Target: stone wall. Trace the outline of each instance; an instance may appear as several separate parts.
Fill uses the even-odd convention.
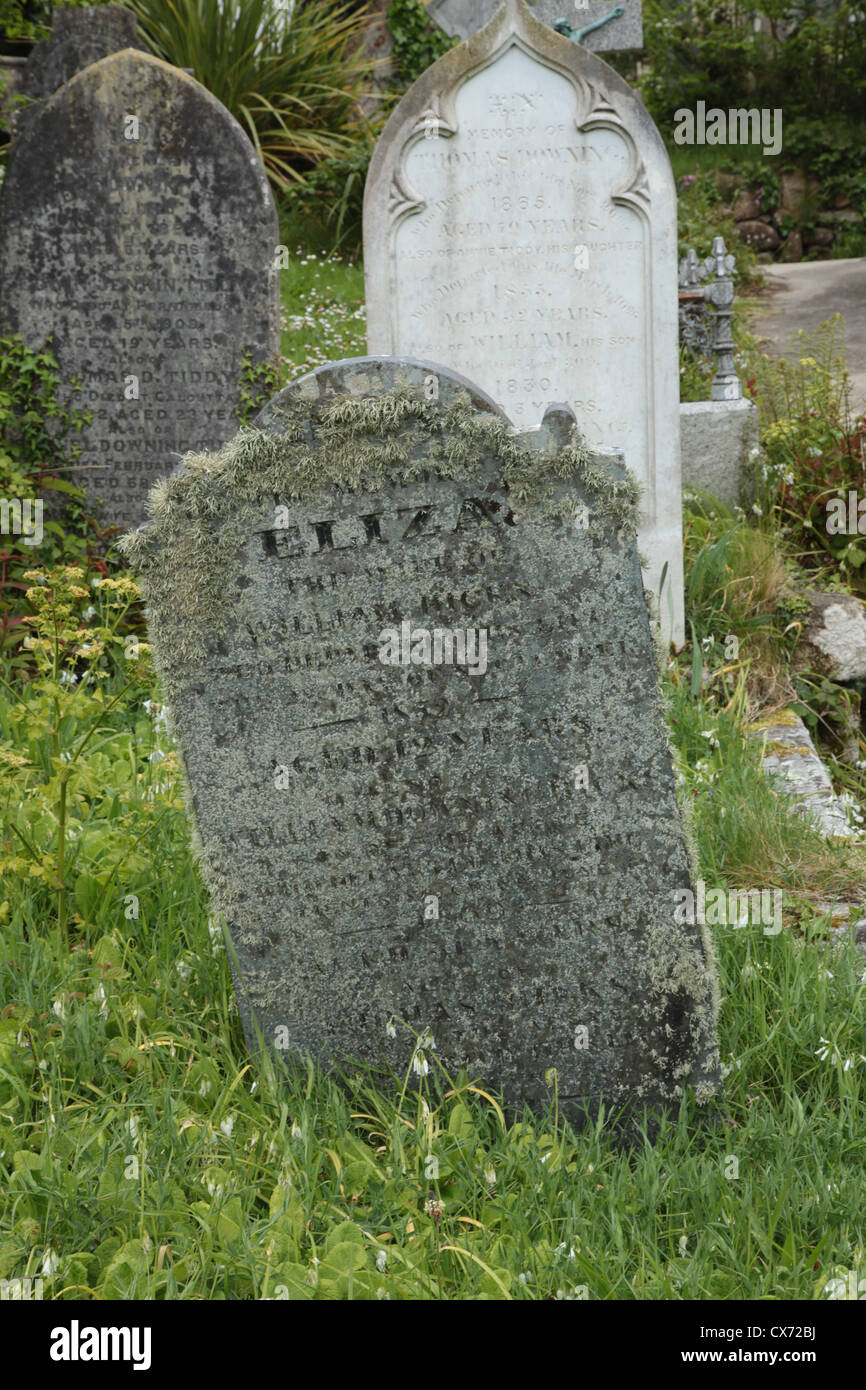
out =
[[[741,240],[754,247],[762,261],[801,261],[806,255],[810,259],[829,259],[841,235],[850,227],[866,233],[866,215],[852,205],[849,197],[843,194],[832,203],[823,201],[820,184],[803,170],[792,170],[779,174],[779,193],[774,207],[759,180],[748,181],[744,176],[732,173],[717,173],[715,179],[726,201],[718,211],[725,216],[733,216],[736,230]]]

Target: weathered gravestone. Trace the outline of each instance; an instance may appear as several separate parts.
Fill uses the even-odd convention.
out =
[[[86,66],[124,48],[142,48],[137,39],[137,20],[134,12],[119,5],[92,5],[82,9],[55,8],[53,12],[51,33],[48,38],[36,44],[29,55],[23,89],[27,96],[38,100],[50,95]]]
[[[560,1097],[574,1110],[582,1100],[662,1107],[691,1084],[705,1100],[718,1084],[712,964],[700,928],[676,924],[675,898],[690,882],[632,525],[637,491],[620,464],[582,450],[567,409],[553,407],[534,436],[516,436],[492,400],[455,373],[421,362],[371,358],[325,366],[280,392],[258,417],[262,433],[241,435],[214,457],[193,457],[154,493],[154,523],[126,540],[147,592],[151,635],[188,778],[204,876],[233,937],[243,982],[238,994],[248,1039],[330,1060],[348,1056],[406,1069],[407,1036],[385,1036],[392,1018],[433,1034],[435,1054],[453,1075],[461,1066],[504,1090],[509,1103],[543,1103],[547,1069],[556,1067]]]
[[[86,483],[90,497],[103,497],[107,521],[127,523],[141,519],[150,487],[187,448],[216,446],[235,430],[245,349],[255,363],[276,358],[279,344],[277,217],[268,181],[249,140],[233,117],[198,82],[151,56],[128,48],[87,67],[34,109],[14,142],[0,200],[0,322],[36,347],[50,334],[64,380],[80,376],[83,388],[75,403],[95,414],[81,437],[83,448],[77,479]]]
[[[535,18],[552,28],[564,19],[576,39],[592,51],[622,51],[643,48],[642,11],[641,0],[619,0],[618,4],[607,0],[526,0]],[[463,39],[470,37],[492,19],[503,0],[433,0],[427,7],[429,16],[448,34]]]
[[[417,355],[447,362],[480,384],[524,430],[537,425],[550,399],[570,403],[592,447],[619,448],[644,489],[640,544],[648,587],[659,595],[664,634],[684,641],[679,420],[676,199],[673,176],[663,143],[645,108],[623,80],[597,57],[536,21],[522,0],[510,0],[485,29],[438,60],[410,89],[393,112],[374,153],[366,186],[364,220],[368,345],[370,352]]]

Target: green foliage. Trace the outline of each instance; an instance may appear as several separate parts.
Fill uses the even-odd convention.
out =
[[[851,743],[852,760],[856,762],[859,749],[860,701],[857,693],[825,677],[818,672],[805,671],[797,674],[795,681],[798,700],[789,707],[802,718],[815,738],[819,738],[839,750]]]
[[[792,357],[778,362],[764,358],[755,388],[761,414],[764,460],[761,472],[761,506],[801,555],[802,563],[825,576],[828,572],[850,590],[866,595],[866,545],[859,530],[854,534],[828,529],[828,518],[835,498],[847,501],[849,489],[862,496],[866,442],[866,421],[850,417],[849,384],[842,341],[843,323],[837,314],[812,334],[800,331],[792,341]]]
[[[62,475],[81,453],[73,437],[92,418],[72,405],[78,383],[62,384],[50,341],[40,349],[30,349],[18,333],[0,338],[0,499],[43,503],[42,539],[39,543],[39,562],[47,565],[86,557],[86,513],[82,491]],[[23,636],[22,615],[26,610],[24,571],[33,567],[37,552],[33,543],[11,532],[0,536],[0,651]],[[64,525],[56,517],[60,503],[65,503]]]
[[[70,433],[90,422],[90,415],[72,408],[72,398],[81,388],[73,382],[64,393],[50,339],[39,349],[32,349],[25,344],[19,333],[0,338],[0,417],[2,431],[3,465],[10,479],[22,480],[33,468],[45,473],[67,466],[81,451],[69,444]]]
[[[720,643],[712,645],[704,638],[698,660],[705,667],[700,697],[693,695],[692,674],[694,651],[685,651],[668,671],[669,719],[679,758],[680,797],[697,843],[701,874],[708,884],[776,886],[785,891],[785,920],[789,925],[794,907],[806,898],[849,901],[861,898],[866,857],[862,845],[828,841],[794,807],[790,797],[761,772],[762,746],[760,723],[744,718],[747,703],[742,685],[733,700],[722,694],[723,669],[732,667]],[[744,630],[740,639],[741,654],[747,653],[750,634]],[[863,803],[864,787],[862,774],[856,787],[857,798]],[[786,716],[776,711],[767,721],[786,722]],[[776,943],[783,945],[784,931]]]
[[[429,17],[419,0],[391,0],[387,12],[387,28],[394,40],[392,58],[398,83],[407,88],[441,56],[452,48],[459,41],[446,35]]]
[[[834,204],[847,199],[854,208],[866,215],[866,168],[863,163],[864,126],[852,123],[841,118],[835,106],[831,113],[812,112],[785,122],[785,148],[786,162],[801,164],[820,185],[823,200]]]
[[[787,0],[749,0],[734,7],[719,6],[715,0],[699,0],[685,8],[675,0],[648,0],[644,7],[645,48],[640,73],[633,77],[677,164],[687,155],[702,165],[743,174],[746,186],[764,187],[763,212],[776,206],[779,188],[772,186],[780,168],[802,167],[819,182],[825,202],[844,198],[866,213],[866,180],[861,155],[866,131],[866,15],[860,5],[849,0],[805,0],[794,15]],[[681,108],[694,110],[699,100],[709,108],[753,107],[783,111],[783,145],[779,156],[764,156],[760,147],[724,146],[684,147],[673,145],[674,115]],[[815,93],[831,93],[832,115],[827,115]],[[756,32],[753,21],[761,14],[770,22]]]
[[[254,1073],[239,1028],[227,955],[193,864],[180,797],[175,753],[160,719],[141,709],[138,686],[102,715],[102,728],[78,759],[103,789],[78,799],[67,871],[74,894],[73,951],[48,930],[45,881],[20,864],[0,863],[0,995],[10,1000],[0,1024],[0,1278],[43,1277],[44,1297],[62,1300],[495,1300],[827,1298],[838,1269],[864,1272],[859,1124],[863,1103],[863,966],[853,946],[829,954],[816,946],[827,928],[820,918],[771,938],[754,929],[714,928],[724,995],[721,1030],[727,1124],[703,1126],[689,1097],[654,1139],[624,1152],[598,1124],[576,1133],[562,1120],[552,1074],[549,1105],[536,1114],[509,1114],[484,1080],[441,1073],[432,1038],[405,1033],[405,1074],[395,1078],[353,1070],[341,1083],[314,1066],[283,1075],[268,1061]],[[684,788],[697,820],[702,869],[707,878],[745,852],[750,821],[742,808],[757,771],[730,715],[708,720],[700,705],[673,692],[672,731],[683,758],[706,765]],[[8,717],[22,695],[0,690],[0,727],[5,748],[26,757],[43,735]],[[88,726],[77,722],[71,687],[59,691],[61,752],[73,751]],[[760,807],[777,829],[783,803],[764,787]],[[20,798],[10,780],[2,807],[4,839]],[[134,859],[119,864],[111,835],[134,849]]]
[[[303,212],[312,224],[318,227],[330,248],[354,261],[360,259],[363,237],[363,207],[366,176],[377,138],[376,128],[367,121],[359,121],[353,146],[347,153],[334,155],[320,161],[307,176],[303,186],[292,196],[295,212]]]
[[[0,0],[0,49],[14,53],[19,46],[44,39],[50,34],[53,10],[64,8],[82,8],[101,3],[109,3],[111,0]]]
[[[253,418],[279,389],[281,384],[280,372],[273,364],[266,362],[254,364],[251,355],[249,351],[243,354],[240,387],[240,403],[236,413],[239,425],[248,425]]]
[[[142,678],[142,644],[124,630],[128,612],[138,598],[137,586],[128,578],[96,578],[88,587],[83,569],[69,566],[58,569],[34,569],[24,574],[32,615],[24,619],[29,635],[23,640],[36,668],[16,702],[7,709],[2,734],[16,743],[16,750],[0,747],[0,777],[7,800],[7,828],[15,837],[17,852],[8,859],[8,871],[41,883],[49,900],[56,895],[56,928],[65,944],[70,896],[89,904],[124,863],[128,870],[135,861],[134,844],[128,840],[124,816],[117,814],[117,800],[136,777],[135,758],[129,759],[129,738],[114,739],[105,717]],[[130,669],[120,691],[109,699],[105,692],[126,658]],[[81,834],[85,825],[89,833],[86,850]],[[53,916],[46,900],[42,914]],[[114,802],[115,816],[105,809]]]
[[[689,247],[694,247],[700,259],[709,255],[714,237],[721,234],[725,239],[727,248],[736,255],[735,283],[739,286],[749,283],[755,275],[758,263],[755,251],[740,241],[736,233],[732,215],[722,213],[722,195],[711,172],[696,165],[691,172],[683,174],[677,181],[678,255],[682,259]]]
[[[832,259],[866,259],[866,228],[855,227],[843,224],[834,240],[831,252]]]
[[[693,628],[692,675],[693,695],[700,693],[711,707],[744,706],[747,697],[756,703],[793,698],[794,691],[789,672],[791,655],[801,626],[800,619],[809,606],[796,587],[798,571],[776,534],[752,527],[708,493],[689,488],[684,497],[684,548],[686,604]]]
[[[282,317],[282,352],[286,381],[328,362],[365,355],[366,349],[363,270],[339,260],[333,253],[318,255],[300,245],[281,271]]]
[[[354,47],[370,17],[366,10],[354,11],[326,0],[308,0],[296,6],[290,20],[276,0],[131,0],[139,20],[140,35],[155,53],[177,66],[191,68],[195,77],[227,107],[248,133],[276,190],[302,185],[305,173],[325,159],[351,157],[356,149],[359,100],[363,95],[371,61]]]
[[[783,109],[786,127],[799,116],[814,121],[816,114],[816,93],[832,93],[833,107],[839,118],[862,124],[866,97],[866,23],[861,7],[849,1],[804,0],[794,20],[788,0],[746,0],[734,9],[721,6],[714,0],[695,0],[687,9],[672,0],[647,0],[644,6],[645,70],[639,82],[647,106],[664,133],[671,129],[676,109],[693,108],[700,99],[709,107],[752,106]],[[770,20],[770,29],[755,29],[754,20],[761,15]]]
[[[858,695],[797,664],[797,645],[812,604],[807,593],[810,577],[770,516],[761,518],[761,530],[705,492],[692,489],[685,495],[685,596],[691,643],[669,666],[668,679],[674,682],[671,716],[674,724],[694,731],[686,742],[680,738],[691,818],[710,877],[749,885],[770,883],[831,901],[838,895],[849,900],[866,872],[862,846],[829,843],[792,810],[789,800],[756,772],[759,766],[751,732],[756,714],[768,711],[767,722],[786,722],[789,717],[780,708],[799,715],[829,747],[850,760],[835,778],[843,784],[854,824],[864,824],[862,804],[866,798]]]
[[[710,385],[715,372],[715,362],[701,354],[693,353],[687,346],[681,346],[679,354],[680,402],[704,401],[710,399]]]
[[[3,51],[14,53],[17,47],[46,37],[50,29],[51,5],[48,0],[0,0],[0,35]]]

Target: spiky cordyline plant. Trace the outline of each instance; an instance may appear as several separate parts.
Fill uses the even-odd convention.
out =
[[[323,159],[351,152],[362,115],[358,106],[374,63],[357,45],[370,17],[369,11],[320,0],[302,0],[289,7],[278,0],[132,0],[143,41],[159,56],[177,66],[186,68],[231,111],[248,133],[274,185],[284,187],[300,184],[305,171]]]

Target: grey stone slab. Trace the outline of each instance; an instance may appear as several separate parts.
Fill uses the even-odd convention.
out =
[[[551,400],[570,404],[591,448],[620,448],[645,492],[639,541],[648,589],[659,596],[664,638],[684,642],[680,457],[676,197],[670,163],[659,133],[633,90],[599,58],[535,20],[523,0],[508,0],[487,27],[440,58],[417,80],[394,109],[373,154],[365,190],[364,243],[369,351],[443,360],[481,385],[523,430],[535,427]]]
[[[752,736],[764,741],[763,772],[775,781],[781,791],[792,800],[795,810],[806,819],[824,836],[845,839],[855,835],[845,810],[844,802],[836,796],[828,773],[816,750],[808,730],[801,718],[789,710],[784,710],[774,720],[769,719],[750,727]]]
[[[141,520],[149,488],[189,448],[217,446],[234,433],[244,350],[249,349],[253,361],[275,360],[279,349],[278,223],[272,195],[263,168],[241,126],[201,84],[156,58],[128,48],[90,65],[34,108],[13,144],[0,201],[0,321],[36,347],[50,334],[64,380],[80,377],[83,389],[75,402],[95,415],[80,438],[84,449],[75,477],[85,483],[91,500],[103,497],[105,520],[126,524]]]
[[[53,11],[51,35],[35,45],[29,55],[24,82],[24,93],[29,97],[39,99],[49,96],[83,68],[115,52],[128,48],[144,49],[137,39],[137,20],[134,12],[119,5],[109,4],[77,9],[58,8]]]
[[[490,397],[455,373],[429,363],[371,357],[329,365],[298,380],[273,399],[250,432],[212,456],[193,458],[155,494],[154,523],[126,540],[147,596],[150,632],[189,783],[203,873],[231,933],[240,968],[239,1001],[249,1041],[330,1062],[352,1057],[406,1071],[417,1035],[431,1031],[424,1058],[503,1088],[508,1104],[545,1104],[551,1067],[569,1114],[583,1101],[663,1108],[690,1086],[706,1101],[718,1085],[712,950],[701,928],[676,923],[677,892],[690,884],[689,854],[680,819],[634,534],[635,491],[620,460],[589,455],[573,442],[571,412],[553,407],[537,432],[517,436]],[[473,634],[475,661],[436,661],[435,630]]]
[[[795,652],[795,669],[812,669],[839,683],[866,680],[866,603],[856,595],[833,591],[808,591],[811,607]]]
[[[527,0],[528,6],[537,19],[552,28],[560,20],[565,19],[575,32],[599,25],[580,40],[583,46],[594,52],[639,49],[643,48],[642,11],[641,0],[618,0],[617,4],[605,0],[589,3],[585,0]],[[491,21],[503,0],[434,0],[427,6],[430,17],[449,35],[467,39]]]
[[[751,400],[741,399],[734,401],[708,401],[683,403],[680,407],[680,434],[683,490],[696,487],[709,492],[730,508],[749,503],[754,497],[754,462],[751,452],[758,447],[759,424],[757,407]]]

